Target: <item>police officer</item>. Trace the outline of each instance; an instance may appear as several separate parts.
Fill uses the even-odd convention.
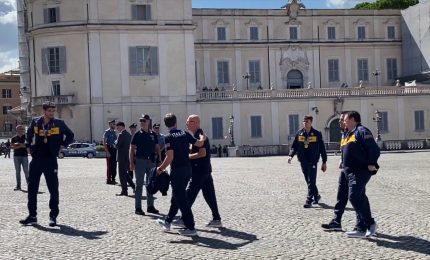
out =
[[[366,192],[366,186],[372,175],[376,173],[379,167],[377,161],[380,155],[380,150],[370,130],[361,124],[361,117],[359,113],[355,111],[351,111],[346,114],[344,121],[347,132],[344,136],[341,142],[343,170],[347,176],[349,195],[349,199],[357,215],[357,221],[356,226],[353,231],[346,232],[348,237],[368,237],[373,236],[376,232],[376,223],[372,217],[369,201]]]
[[[340,160],[339,167],[341,170],[339,177],[338,186],[337,197],[337,201],[334,207],[334,218],[327,224],[322,224],[322,228],[330,230],[340,231],[342,228],[341,223],[342,217],[348,201],[348,185],[347,174],[343,171],[343,167],[342,160]],[[342,140],[347,132],[345,126],[344,119],[348,111],[345,111],[340,114],[339,121],[339,125],[341,130]]]
[[[106,153],[107,167],[107,177],[106,184],[110,184],[114,185],[117,184],[116,179],[115,181],[116,176],[117,166],[117,157],[116,159],[117,151],[115,146],[115,142],[117,139],[117,135],[115,129],[115,120],[112,120],[108,122],[109,124],[109,128],[105,130],[105,131],[103,135],[103,145]]]
[[[160,132],[160,125],[159,123],[155,123],[153,126],[153,131],[157,136],[159,142],[160,152],[160,156],[162,157],[157,156],[157,163],[160,164],[165,158],[166,151],[165,146],[165,135],[161,133]]]
[[[181,211],[183,222],[186,228],[182,230],[178,230],[179,234],[187,236],[196,236],[197,234],[195,228],[194,219],[189,199],[187,195],[186,188],[191,176],[191,169],[189,155],[189,145],[191,144],[201,148],[206,140],[205,136],[201,135],[199,140],[193,137],[190,133],[177,129],[177,120],[175,115],[171,113],[165,114],[164,121],[167,128],[168,126],[169,132],[165,138],[165,144],[167,151],[166,157],[162,164],[157,169],[157,174],[160,174],[171,164],[170,177],[171,175],[172,196],[170,209],[166,219],[158,219],[157,223],[162,227],[164,231],[169,231],[172,222],[177,212],[178,207]]]
[[[129,132],[125,128],[124,122],[116,122],[116,128],[119,134],[117,139],[115,143],[117,150],[117,155],[118,169],[121,187],[121,193],[115,195],[120,196],[128,196],[128,191],[127,184],[129,184],[131,188],[135,191],[135,185],[133,181],[128,172],[130,167],[129,162],[129,152],[131,140],[131,136]]]
[[[32,157],[29,168],[28,201],[28,205],[29,215],[24,219],[19,221],[22,225],[28,225],[37,223],[37,196],[41,175],[44,174],[50,195],[50,199],[49,203],[50,211],[49,226],[56,226],[59,212],[58,169],[57,158],[60,148],[65,147],[73,141],[74,135],[73,133],[62,120],[54,118],[54,114],[56,110],[56,105],[50,101],[43,104],[44,115],[33,119],[31,121],[27,131],[26,141],[26,145],[28,152]]]
[[[308,193],[304,208],[308,208],[312,207],[312,203],[318,204],[321,198],[316,185],[317,171],[317,166],[320,156],[321,156],[323,162],[321,168],[324,173],[327,167],[326,166],[327,156],[321,132],[318,131],[312,127],[313,117],[309,115],[305,115],[303,121],[303,129],[299,130],[296,135],[289,154],[288,163],[291,163],[292,158],[297,154],[298,159],[301,164],[301,168],[305,178],[308,188]]]
[[[137,125],[136,123],[132,123],[129,127],[131,136],[132,139],[134,135],[135,134],[137,129]],[[133,179],[134,175],[134,171],[129,168],[128,173],[131,179]]]
[[[140,121],[141,129],[135,133],[132,139],[129,155],[130,165],[130,169],[135,171],[136,180],[135,199],[135,213],[139,215],[146,215],[142,209],[142,195],[144,183],[148,184],[150,169],[156,166],[156,155],[159,155],[159,148],[158,139],[155,133],[150,130],[150,124],[151,120],[149,115],[144,115],[138,120]],[[157,214],[160,212],[154,207],[154,199],[153,194],[147,192],[147,212]]]

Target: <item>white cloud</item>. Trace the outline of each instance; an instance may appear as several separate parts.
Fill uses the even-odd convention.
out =
[[[19,67],[18,57],[11,51],[6,51],[8,52],[0,52],[0,73],[2,73],[8,71],[12,69],[18,69]]]
[[[373,2],[376,0],[366,0],[368,1],[362,0],[326,0],[326,6],[330,8],[351,8],[355,6],[357,4],[363,2]]]
[[[15,0],[0,0],[0,24],[15,24],[17,23],[17,19],[16,4]]]

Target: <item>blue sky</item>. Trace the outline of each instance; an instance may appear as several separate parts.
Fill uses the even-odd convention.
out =
[[[13,69],[18,68],[18,49],[16,15],[16,0],[0,0],[0,73]],[[193,8],[236,8],[269,9],[278,9],[289,1],[287,0],[193,0]],[[356,3],[365,1],[357,0],[302,0],[302,2],[308,9],[333,8],[352,8]],[[371,2],[375,0],[367,0]]]

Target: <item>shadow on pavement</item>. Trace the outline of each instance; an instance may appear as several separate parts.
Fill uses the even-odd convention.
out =
[[[412,251],[423,254],[430,255],[430,241],[415,237],[411,236],[393,236],[385,234],[377,233],[377,236],[367,239],[370,241],[376,243],[376,245],[388,248],[403,250],[408,251]]]
[[[321,202],[318,204],[320,208],[325,209],[333,209],[334,211],[334,206],[331,206],[325,203],[321,203]],[[355,211],[353,210],[355,209],[351,208],[346,207],[345,210],[346,211]]]
[[[80,236],[86,239],[92,240],[95,239],[99,239],[102,237],[99,237],[108,233],[107,231],[87,231],[76,229],[72,227],[65,225],[60,224],[56,226],[58,227],[49,228],[39,225],[33,225],[33,227],[39,230],[52,233],[65,235],[68,236]]]
[[[218,239],[200,236],[196,237],[192,237],[192,240],[169,241],[170,243],[193,244],[197,246],[207,247],[215,249],[219,249],[236,250],[239,248],[258,240],[257,236],[253,234],[248,233],[234,230],[226,228],[220,228],[217,231],[213,230],[197,230],[200,232],[215,234],[223,236],[228,237],[244,240],[244,242],[238,243],[233,243],[225,241]]]

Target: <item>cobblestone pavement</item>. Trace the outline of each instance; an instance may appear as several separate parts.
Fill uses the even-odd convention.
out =
[[[155,222],[157,215],[139,216],[134,214],[134,199],[129,197],[116,197],[115,193],[120,192],[120,186],[105,185],[105,161],[101,159],[74,159],[70,158],[59,160],[60,188],[60,213],[57,227],[48,227],[48,202],[49,194],[42,177],[38,208],[39,225],[32,227],[23,227],[17,221],[27,215],[26,204],[26,193],[13,190],[15,183],[13,160],[0,158],[0,259],[430,259],[430,152],[383,154],[380,161],[381,170],[368,184],[368,194],[374,215],[379,226],[377,239],[350,239],[341,232],[324,232],[319,225],[330,220],[333,213],[339,172],[336,166],[340,157],[329,156],[328,174],[319,173],[318,184],[323,202],[319,208],[303,209],[306,187],[296,159],[291,166],[286,163],[286,157],[244,158],[213,158],[214,177],[220,210],[225,228],[219,229],[208,228],[204,226],[210,219],[210,212],[200,194],[193,208],[199,237],[195,238],[182,237],[176,234],[163,233]],[[342,223],[345,230],[354,226],[354,213],[349,203]],[[170,198],[157,195],[156,206],[163,214],[167,212]]]

